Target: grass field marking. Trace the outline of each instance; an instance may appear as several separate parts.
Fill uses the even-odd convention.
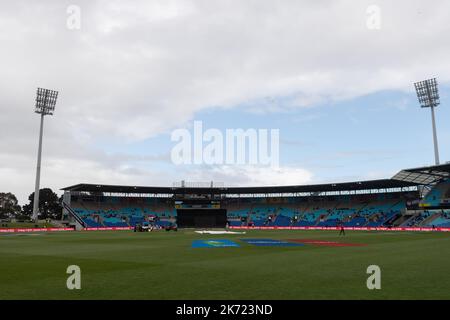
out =
[[[377,265],[371,265],[367,267],[366,273],[371,275],[367,279],[366,283],[367,287],[370,291],[375,289],[380,290],[381,288],[381,270],[379,266]]]
[[[67,288],[67,289],[72,290],[76,289],[77,290],[81,290],[81,268],[77,265],[69,265],[66,270],[66,273],[71,275],[67,278],[66,284]]]

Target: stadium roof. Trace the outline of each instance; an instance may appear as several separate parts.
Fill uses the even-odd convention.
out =
[[[118,193],[137,194],[141,193],[150,194],[243,194],[257,194],[280,193],[305,193],[324,192],[347,191],[364,190],[401,188],[416,186],[419,183],[390,179],[376,180],[351,182],[326,184],[288,186],[274,186],[252,187],[160,187],[138,186],[105,185],[93,184],[79,184],[61,189],[66,191]]]
[[[333,192],[365,190],[372,190],[404,188],[422,185],[432,185],[444,179],[450,178],[450,163],[441,165],[422,167],[402,170],[390,179],[386,179],[362,181],[339,183],[318,184],[312,185],[276,186],[240,187],[167,187],[145,186],[106,185],[96,184],[79,184],[61,189],[65,191],[111,193],[138,194],[240,194],[253,194],[298,193]]]
[[[446,178],[450,178],[450,163],[445,163],[447,164],[432,166],[415,168],[411,169],[406,169],[401,171],[395,175],[392,179],[424,185],[429,185],[434,184]]]

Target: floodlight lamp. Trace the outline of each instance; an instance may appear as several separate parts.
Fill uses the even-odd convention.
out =
[[[434,78],[414,83],[419,102],[422,108],[432,107],[436,107],[440,104],[438,88],[436,79]]]
[[[50,90],[48,89],[38,88],[37,91],[36,99],[35,112],[39,114],[46,115],[53,115],[58,95],[58,91]]]

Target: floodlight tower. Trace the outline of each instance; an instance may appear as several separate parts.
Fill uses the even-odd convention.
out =
[[[434,148],[435,158],[435,164],[439,166],[439,156],[437,136],[435,118],[435,114],[434,110],[440,103],[437,82],[435,78],[434,78],[414,83],[417,94],[419,102],[422,108],[430,108],[431,110],[432,123],[433,135]]]
[[[40,177],[41,166],[42,144],[43,132],[44,116],[49,115],[53,115],[55,108],[58,92],[48,89],[38,88],[36,97],[35,112],[41,115],[40,128],[39,142],[37,164],[36,177],[34,198],[32,219],[35,221],[38,219],[39,211],[39,199]]]

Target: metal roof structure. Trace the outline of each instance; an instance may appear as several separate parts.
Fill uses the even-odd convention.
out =
[[[423,167],[408,169],[403,170],[396,174],[392,179],[407,182],[416,183],[422,185],[431,185],[435,184],[444,179],[450,178],[450,163],[439,165],[433,166]]]
[[[198,188],[194,187],[162,187],[140,186],[107,185],[91,184],[79,184],[61,189],[67,191],[103,193],[148,194],[242,194],[259,194],[292,193],[304,193],[329,192],[366,190],[379,189],[408,188],[419,184],[404,181],[388,179],[382,179],[380,180],[361,181],[353,182],[309,185],[283,186],[240,187],[213,187],[208,188],[202,187]]]
[[[149,194],[255,194],[310,193],[333,192],[384,189],[392,189],[405,188],[419,186],[433,185],[444,179],[450,178],[450,163],[441,165],[415,168],[402,170],[390,179],[385,179],[337,183],[318,184],[308,185],[274,186],[238,187],[168,187],[146,186],[107,185],[99,184],[78,184],[61,189],[67,191],[97,193]]]
[[[450,178],[450,163],[441,165],[415,168],[402,170],[390,179],[385,179],[337,183],[318,184],[308,185],[274,186],[238,187],[168,187],[146,186],[102,185],[104,184],[79,184],[63,188],[64,191],[99,193],[145,194],[218,194],[272,194],[295,193],[312,193],[335,192],[366,190],[375,190],[398,189],[421,186],[427,186],[435,184],[444,179]]]

